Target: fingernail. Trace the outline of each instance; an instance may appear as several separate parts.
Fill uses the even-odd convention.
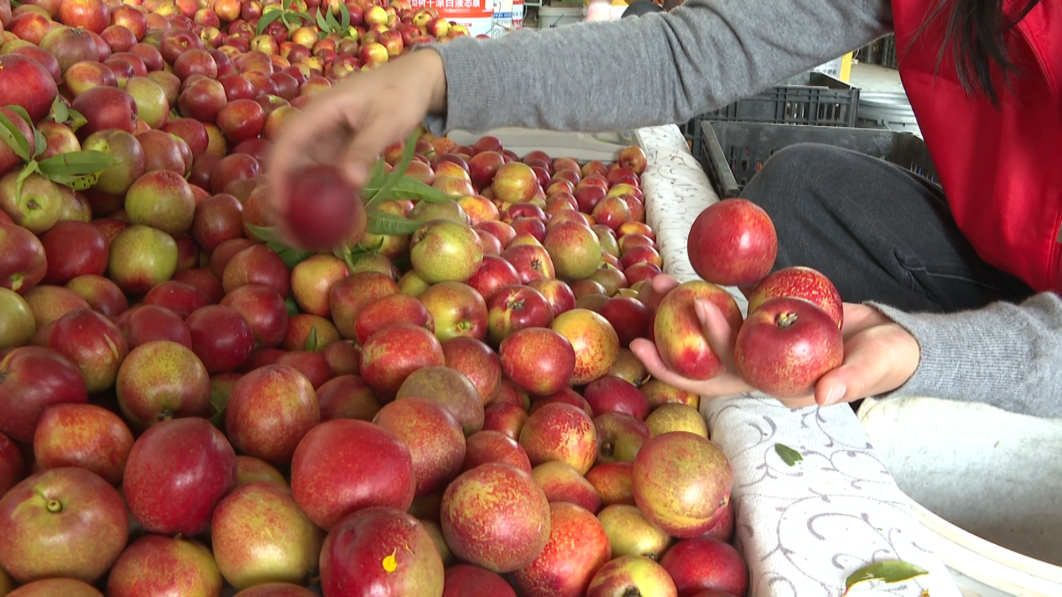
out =
[[[700,299],[694,301],[695,312],[698,318],[703,325],[706,321],[707,317],[706,309],[704,305]]]
[[[838,384],[831,387],[828,392],[823,405],[828,406],[841,401],[845,396],[847,389],[844,384]]]

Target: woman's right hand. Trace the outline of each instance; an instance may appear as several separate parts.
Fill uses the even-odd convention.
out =
[[[320,163],[334,165],[342,170],[352,185],[360,189],[366,184],[372,165],[387,147],[405,140],[423,121],[428,114],[444,114],[446,109],[446,81],[441,56],[433,50],[425,49],[407,54],[377,69],[353,74],[314,98],[304,111],[285,125],[283,131],[274,144],[268,168],[269,183],[273,191],[269,195],[272,204],[266,207],[272,214],[285,213],[291,172],[298,166],[309,163]]]
[[[843,303],[844,314],[842,332],[845,342],[844,363],[825,374],[816,382],[814,391],[803,397],[779,399],[788,408],[800,408],[816,404],[826,406],[892,392],[904,384],[914,373],[920,361],[920,346],[911,334],[873,307],[861,304]],[[699,298],[695,310],[709,345],[726,367],[719,374],[707,380],[688,379],[671,370],[662,360],[652,340],[638,338],[632,342],[630,348],[654,378],[707,399],[749,392],[753,388],[736,373],[734,365],[734,348],[737,330],[732,330],[721,310],[710,301]],[[660,273],[653,278],[643,297],[647,305],[654,311],[666,294],[679,285],[679,281]]]

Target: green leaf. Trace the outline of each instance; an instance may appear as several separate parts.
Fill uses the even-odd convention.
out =
[[[47,177],[51,174],[70,175],[81,175],[100,172],[119,163],[117,159],[103,152],[95,150],[84,150],[80,151],[56,155],[40,161],[41,173]]]
[[[279,238],[274,228],[270,227],[265,227],[247,224],[247,227],[254,235],[265,243],[275,242],[279,242]]]
[[[381,235],[381,236],[374,246],[366,246],[359,244],[355,251],[355,252],[367,254],[376,254],[384,245],[387,239]]]
[[[87,123],[87,119],[79,112],[71,108],[68,109],[69,117],[68,125],[74,133],[75,132]]]
[[[57,123],[65,123],[69,118],[69,110],[65,102],[57,95],[51,108],[51,116],[53,121]]]
[[[216,389],[212,388],[210,393],[209,402],[211,409],[214,413],[209,419],[212,424],[219,429],[223,429],[226,407],[231,397],[231,393],[220,389]]]
[[[68,126],[75,132],[87,123],[87,118],[77,111],[69,108],[70,120]]]
[[[31,175],[39,172],[39,166],[38,162],[31,160],[23,167],[16,179],[15,188],[16,198],[16,203],[21,202],[21,192],[24,181]]]
[[[318,349],[318,338],[317,331],[315,326],[313,326],[310,331],[306,340],[304,349],[309,352],[316,352]]]
[[[35,127],[31,129],[35,137],[34,158],[44,153],[47,148],[47,140],[41,132]]]
[[[363,190],[363,194],[367,195],[371,192],[373,193],[381,187],[386,179],[387,175],[385,171],[386,161],[380,157],[373,165],[373,167],[370,172],[369,181]]]
[[[50,157],[40,162],[39,167],[41,175],[55,182],[79,191],[88,189],[96,183],[101,172],[110,167],[120,163],[116,159],[105,153],[93,150],[85,150]]]
[[[297,249],[288,246],[281,242],[274,229],[270,227],[262,227],[250,225],[247,227],[253,234],[263,241],[266,246],[278,254],[287,267],[290,269],[317,253],[316,252]]]
[[[341,31],[345,32],[349,29],[350,23],[350,12],[344,2],[339,4],[340,19]]]
[[[352,270],[355,262],[354,253],[349,247],[336,247],[333,251],[334,256],[344,261],[348,268]]]
[[[14,112],[20,116],[24,120],[28,126],[33,127],[33,121],[29,114],[27,110],[21,106],[17,105],[7,105],[6,108]]]
[[[325,9],[320,9],[317,14],[316,19],[317,25],[322,32],[328,30],[328,25],[327,21],[324,16],[324,12],[329,12]]]
[[[389,191],[386,196],[382,196],[381,200],[406,200],[425,201],[433,203],[440,203],[454,201],[453,197],[415,178],[405,177],[401,177]]]
[[[68,187],[76,191],[83,191],[93,187],[98,181],[99,173],[82,175],[61,175],[49,176],[48,178],[54,182]]]
[[[342,30],[341,24],[335,17],[330,10],[325,10],[326,16],[326,21],[329,26],[330,31],[335,31],[337,32]]]
[[[888,583],[899,583],[928,573],[928,571],[909,563],[899,560],[879,562],[866,566],[858,570],[846,579],[846,589],[850,589],[854,585],[861,582],[873,580],[879,580]]]
[[[295,266],[316,254],[316,252],[290,248],[282,245],[276,246],[272,246],[267,243],[267,246],[278,254],[289,270],[295,267]]]
[[[775,443],[775,450],[776,452],[788,466],[792,467],[798,462],[802,461],[803,457],[800,453],[793,449],[780,443]]]
[[[299,315],[299,310],[297,304],[292,296],[288,296],[285,300],[285,305],[288,315],[290,316]]]
[[[380,188],[372,196],[367,203],[367,207],[371,207],[387,196],[391,189],[397,184],[399,180],[403,179],[415,152],[415,145],[418,135],[415,130],[406,141],[401,160],[393,167],[392,172],[388,174]]]
[[[256,34],[261,36],[268,26],[282,17],[286,14],[285,10],[275,10],[263,14],[259,19],[256,28]]]
[[[370,210],[367,219],[368,223],[367,228],[368,232],[375,234],[402,235],[408,235],[413,233],[426,223],[416,220],[412,220],[380,210]]]
[[[31,132],[34,138],[34,149],[33,156],[40,155],[46,148],[46,140],[42,133],[34,126],[33,120],[26,109],[21,106],[11,105],[6,107],[20,116],[25,121]]]
[[[12,150],[16,155],[24,161],[29,161],[31,157],[29,150],[29,141],[8,117],[4,114],[0,113],[0,137]]]

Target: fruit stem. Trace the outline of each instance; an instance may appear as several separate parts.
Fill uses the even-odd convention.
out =
[[[58,513],[63,510],[63,506],[61,502],[56,499],[48,499],[46,506],[47,510],[51,513]]]
[[[163,422],[171,420],[174,418],[174,413],[167,409],[163,409],[165,410],[160,411],[156,417],[156,422]]]
[[[635,587],[629,587],[622,593],[622,597],[642,597],[642,594],[639,588]]]
[[[785,329],[796,323],[799,317],[796,313],[790,312],[784,312],[777,315],[776,321],[779,328]]]
[[[599,450],[599,454],[603,457],[609,457],[613,455],[614,451],[614,447],[612,443],[608,441],[605,441],[600,444]]]

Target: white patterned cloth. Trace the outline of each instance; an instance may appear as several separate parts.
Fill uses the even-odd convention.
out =
[[[874,594],[919,597],[926,588],[932,597],[959,597],[961,593],[939,557],[932,550],[934,538],[914,517],[905,497],[874,450],[853,410],[845,406],[791,410],[764,396],[746,395],[702,402],[701,410],[709,425],[713,440],[726,452],[734,470],[733,502],[736,516],[735,544],[747,560],[751,576],[750,597],[840,597],[847,576],[874,561],[903,560],[928,570],[931,574],[899,584],[866,583],[851,591],[850,596]],[[647,199],[647,222],[655,230],[666,273],[682,281],[696,278],[686,254],[686,238],[693,220],[705,207],[719,200],[676,125],[639,129],[636,133],[650,160],[641,182]],[[778,442],[799,452],[804,459],[791,468],[774,451]],[[745,313],[748,303],[738,291],[729,289]]]

